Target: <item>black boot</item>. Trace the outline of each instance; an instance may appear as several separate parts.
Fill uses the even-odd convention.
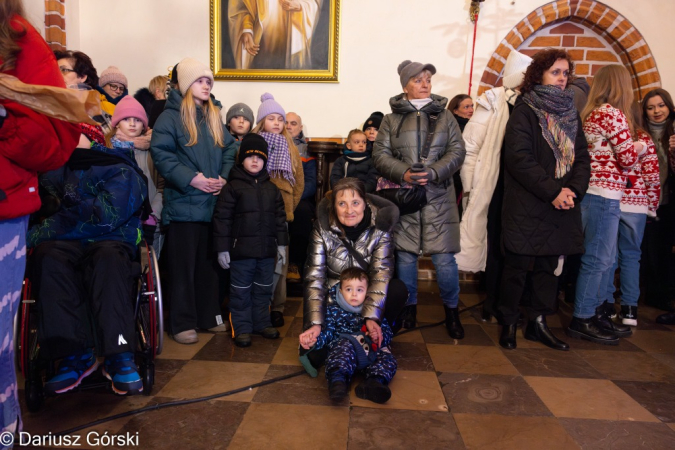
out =
[[[453,308],[450,308],[444,305],[445,314],[446,316],[445,321],[445,325],[449,335],[454,339],[458,339],[459,340],[464,338],[464,330],[459,318],[459,312],[457,307]]]
[[[506,349],[516,349],[516,338],[517,324],[512,324],[510,325],[503,325],[499,341],[500,346]]]
[[[481,311],[481,321],[484,322],[491,322],[492,314],[485,309],[485,307],[483,307]]]
[[[329,396],[331,400],[335,401],[339,401],[348,395],[349,391],[348,385],[345,381],[341,380],[337,380],[335,381],[329,382]]]
[[[664,314],[659,315],[656,319],[656,323],[663,324],[671,325],[675,325],[675,310],[672,311]]]
[[[416,327],[416,314],[417,310],[416,308],[416,304],[412,305],[408,305],[404,307],[403,318],[403,323],[402,321],[403,328],[410,329]]]
[[[608,310],[605,302],[596,309],[595,322],[601,329],[609,333],[612,333],[618,337],[628,337],[632,335],[632,330],[630,326],[617,323],[610,318],[610,313]],[[613,311],[615,306],[611,305]],[[615,310],[614,313],[616,315]]]
[[[619,345],[619,338],[613,333],[606,331],[599,326],[596,320],[597,315],[593,317],[585,319],[574,317],[566,330],[566,334],[571,337],[590,341],[595,343],[607,345]]]
[[[355,392],[358,398],[369,400],[379,404],[385,403],[391,398],[391,391],[385,383],[375,378],[367,378],[356,387]]]
[[[545,316],[541,315],[532,321],[528,321],[524,336],[528,340],[540,342],[549,347],[557,350],[568,351],[569,349],[569,345],[555,337],[547,325]]]

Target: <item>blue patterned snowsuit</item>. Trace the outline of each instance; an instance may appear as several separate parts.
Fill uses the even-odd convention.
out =
[[[327,307],[325,319],[325,327],[320,334],[314,348],[318,349],[327,346],[329,350],[326,362],[326,377],[330,383],[339,380],[349,383],[358,366],[355,347],[348,339],[340,336],[341,333],[353,334],[360,332],[365,320],[360,314],[347,312],[336,303]],[[393,337],[393,332],[384,318],[381,325],[383,337],[382,347],[378,349],[375,361],[363,370],[367,378],[377,377],[383,384],[388,384],[395,374],[397,369],[397,363],[389,348],[390,343]]]

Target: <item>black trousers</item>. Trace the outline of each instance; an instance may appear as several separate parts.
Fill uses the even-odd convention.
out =
[[[501,280],[504,263],[504,259],[501,248],[501,220],[503,200],[503,191],[498,184],[494,193],[488,208],[487,223],[487,247],[485,278],[485,287],[487,295],[483,305],[483,309],[492,315],[497,316],[497,307],[499,300],[499,295],[501,288]]]
[[[648,217],[642,245],[642,255],[641,270],[644,282],[645,302],[649,305],[665,309],[669,306],[671,281],[672,277],[671,271],[672,265],[672,249],[675,231],[675,221],[674,217],[675,209],[672,204],[660,205],[657,211],[658,221]]]
[[[168,289],[164,290],[170,307],[169,318],[169,330],[173,334],[197,328],[208,329],[216,326],[223,321],[218,296],[218,275],[217,256],[214,250],[212,239],[212,228],[210,223],[202,222],[172,222],[168,227],[164,254],[167,259],[168,279]]]
[[[301,276],[304,276],[304,266],[307,256],[307,251],[309,244],[309,240],[312,234],[313,222],[315,215],[315,205],[313,200],[303,199],[299,203],[294,212],[294,221],[288,224],[290,242],[289,253],[289,262],[298,266]]]
[[[532,320],[541,315],[550,315],[556,313],[557,303],[557,277],[553,274],[558,264],[558,256],[525,256],[507,252],[504,256],[504,267],[501,282],[501,292],[498,309],[503,325],[516,324],[520,313],[519,307],[527,286],[529,290],[529,301],[524,306],[528,320]]]
[[[115,241],[100,241],[85,246],[78,241],[51,241],[38,245],[31,256],[32,278],[36,295],[39,315],[38,336],[41,348],[47,358],[55,359],[71,355],[85,349],[97,346],[100,354],[106,356],[135,350],[135,336],[133,285],[134,280],[133,259],[136,250],[127,243]]]

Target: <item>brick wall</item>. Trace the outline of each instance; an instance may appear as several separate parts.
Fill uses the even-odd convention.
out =
[[[506,58],[513,49],[533,55],[539,49],[556,46],[567,48],[575,61],[579,62],[578,75],[589,77],[589,82],[599,68],[609,63],[623,63],[628,69],[632,76],[636,97],[641,99],[650,90],[661,86],[661,79],[654,59],[648,45],[638,30],[632,25],[630,21],[615,10],[601,2],[588,0],[557,0],[536,9],[514,27],[501,42],[490,59],[482,76],[478,93],[499,85]]]
[[[65,0],[45,0],[45,39],[52,50],[65,50],[66,48],[65,6]]]

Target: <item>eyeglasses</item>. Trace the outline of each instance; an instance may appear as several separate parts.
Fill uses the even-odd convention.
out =
[[[59,69],[63,76],[70,72],[76,72],[75,70],[62,66],[60,66]]]
[[[105,85],[108,86],[112,91],[119,92],[123,92],[125,88],[124,87],[123,85],[109,83],[109,84]]]

